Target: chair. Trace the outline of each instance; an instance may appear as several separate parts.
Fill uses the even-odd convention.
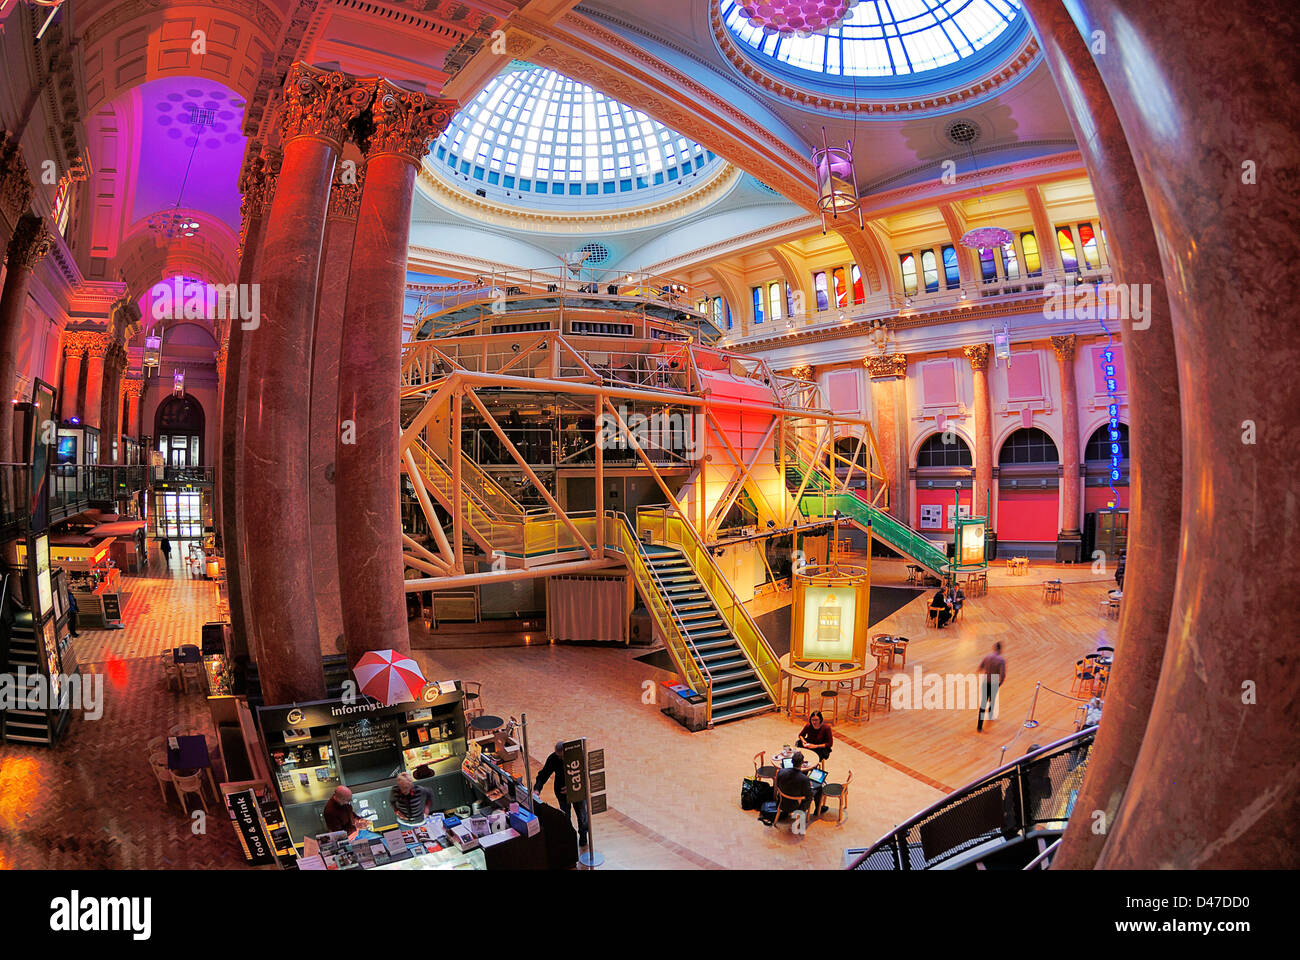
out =
[[[177,772],[173,772],[171,777],[173,784],[176,788],[178,796],[185,811],[189,814],[189,808],[185,797],[191,795],[198,795],[203,808],[207,813],[206,795],[203,789],[203,779],[202,772],[198,771],[188,775]]]
[[[827,689],[820,692],[820,710],[824,716],[827,711],[827,706],[829,702],[829,708],[833,718],[832,722],[838,722],[838,689],[833,690]]]
[[[836,681],[837,690],[851,692],[855,687],[857,679],[841,679]],[[841,663],[837,665],[839,670],[854,670],[859,666],[854,663]]]
[[[461,685],[464,693],[464,705],[466,722],[484,714],[484,709],[481,698],[481,682],[473,681],[462,681]]]
[[[166,787],[170,784],[175,787],[174,779],[171,772],[167,766],[165,756],[150,754],[149,761],[152,771],[158,783],[164,804],[168,803]]]
[[[927,607],[927,626],[938,626],[938,614],[939,612],[937,608]]]
[[[762,750],[753,757],[754,767],[754,778],[761,780],[770,780],[775,788],[777,769],[774,765],[765,764],[765,753]]]
[[[828,799],[833,798],[837,800],[837,825],[842,822],[844,810],[847,809],[847,800],[849,788],[853,778],[853,773],[851,769],[842,784],[836,783],[826,784],[823,789],[823,803]]]
[[[901,662],[897,665],[904,670],[906,666],[907,645],[911,642],[908,638],[902,637],[895,637],[893,643],[893,651],[895,657],[901,657]],[[891,669],[894,667],[891,659]]]
[[[847,715],[847,720],[869,720],[869,714],[867,710],[873,693],[874,683],[870,681],[857,690],[851,691],[850,696],[851,700]]]
[[[1086,659],[1080,659],[1075,666],[1075,675],[1071,690],[1071,694],[1076,697],[1087,691],[1091,690],[1095,673],[1094,663]]]
[[[165,755],[166,747],[166,737],[156,737],[149,740],[147,746],[148,752],[151,757],[160,754]]]
[[[189,692],[192,683],[199,692],[204,690],[205,678],[201,662],[187,662],[179,665],[182,685],[185,692]]]
[[[799,808],[806,798],[797,797],[785,794],[779,788],[774,786],[775,797],[778,807],[778,811],[776,819],[774,823],[778,822],[787,814],[782,809],[783,801],[791,801],[793,805],[793,809],[788,812],[791,818],[802,812],[806,815],[810,811],[803,811]]]
[[[871,687],[871,693],[868,703],[868,717],[875,712],[876,706],[883,706],[886,712],[890,712],[892,708],[891,696],[892,684],[892,675],[880,673],[878,670]]]
[[[173,737],[205,735],[204,731],[193,724],[187,723],[179,723],[168,729],[168,736]]]
[[[159,655],[159,661],[167,689],[181,691],[182,683],[179,665],[175,663],[172,651],[167,650]]]
[[[800,685],[791,689],[788,707],[788,713],[792,716],[798,716],[805,717],[809,715],[810,709],[810,688],[804,685]],[[803,702],[803,712],[799,714],[796,710],[797,701],[801,699]]]
[[[886,643],[873,641],[870,645],[870,652],[877,660],[879,669],[893,669],[893,659],[895,650],[893,642]]]

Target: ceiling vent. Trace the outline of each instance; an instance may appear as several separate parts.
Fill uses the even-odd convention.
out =
[[[607,261],[610,256],[610,251],[604,244],[593,242],[584,245],[578,249],[580,253],[589,253],[588,257],[584,260],[584,265],[593,266],[601,264]]]
[[[949,123],[945,132],[947,139],[955,145],[964,147],[973,144],[981,137],[981,129],[975,122],[965,119],[958,119]]]

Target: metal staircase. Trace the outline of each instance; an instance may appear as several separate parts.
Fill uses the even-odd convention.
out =
[[[730,627],[681,552],[662,546],[645,546],[643,550],[649,567],[662,595],[672,609],[688,641],[688,650],[712,681],[712,722],[724,722],[770,710],[774,703],[755,668],[734,636]]]

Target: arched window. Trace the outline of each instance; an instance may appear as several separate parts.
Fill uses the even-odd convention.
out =
[[[779,282],[774,281],[768,284],[768,293],[770,316],[773,321],[781,319],[782,314],[781,310],[782,304],[781,286]]]
[[[1021,236],[1021,244],[1024,255],[1026,272],[1030,276],[1038,276],[1041,272],[1041,261],[1036,237],[1033,232],[1023,232]]]
[[[191,467],[203,464],[203,443],[205,418],[202,406],[193,396],[171,396],[160,404],[155,415],[155,435],[166,466],[174,467]]]
[[[1109,462],[1111,458],[1111,441],[1109,424],[1104,424],[1091,434],[1085,446],[1084,460],[1090,462]],[[1115,441],[1119,446],[1120,460],[1129,460],[1129,429],[1126,424],[1120,423]]]
[[[946,286],[950,289],[954,289],[960,286],[960,275],[959,264],[955,247],[951,245],[944,245],[942,251]]]
[[[1057,228],[1057,240],[1062,262],[1063,269],[1067,272],[1075,272],[1078,268],[1078,262],[1072,233],[1069,226],[1062,226]]]
[[[915,294],[917,290],[917,276],[915,258],[912,254],[900,255],[900,266],[904,287],[904,292],[909,295]]]
[[[860,452],[859,447],[860,440],[856,437],[841,437],[835,441],[835,451],[838,456],[861,467],[869,466],[869,456],[870,448],[868,443],[862,441]],[[846,465],[842,462],[836,461],[836,468],[847,469]],[[854,453],[858,454],[855,462]]]
[[[973,465],[972,455],[969,447],[964,440],[952,432],[935,433],[925,440],[917,453],[917,468],[938,467],[969,467]]]
[[[939,277],[936,257],[933,250],[927,250],[922,253],[922,266],[926,292],[937,292],[939,285]]]
[[[1024,428],[1014,431],[1003,444],[999,456],[999,465],[1058,463],[1059,459],[1056,444],[1045,432],[1037,428]]]

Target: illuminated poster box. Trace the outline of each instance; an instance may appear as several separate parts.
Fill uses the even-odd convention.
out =
[[[863,662],[866,652],[870,579],[866,567],[845,567],[824,568],[808,567],[794,575],[794,593],[791,624],[791,657],[794,662]]]
[[[987,565],[985,552],[986,546],[986,517],[958,519],[955,530],[954,569],[984,569]]]

